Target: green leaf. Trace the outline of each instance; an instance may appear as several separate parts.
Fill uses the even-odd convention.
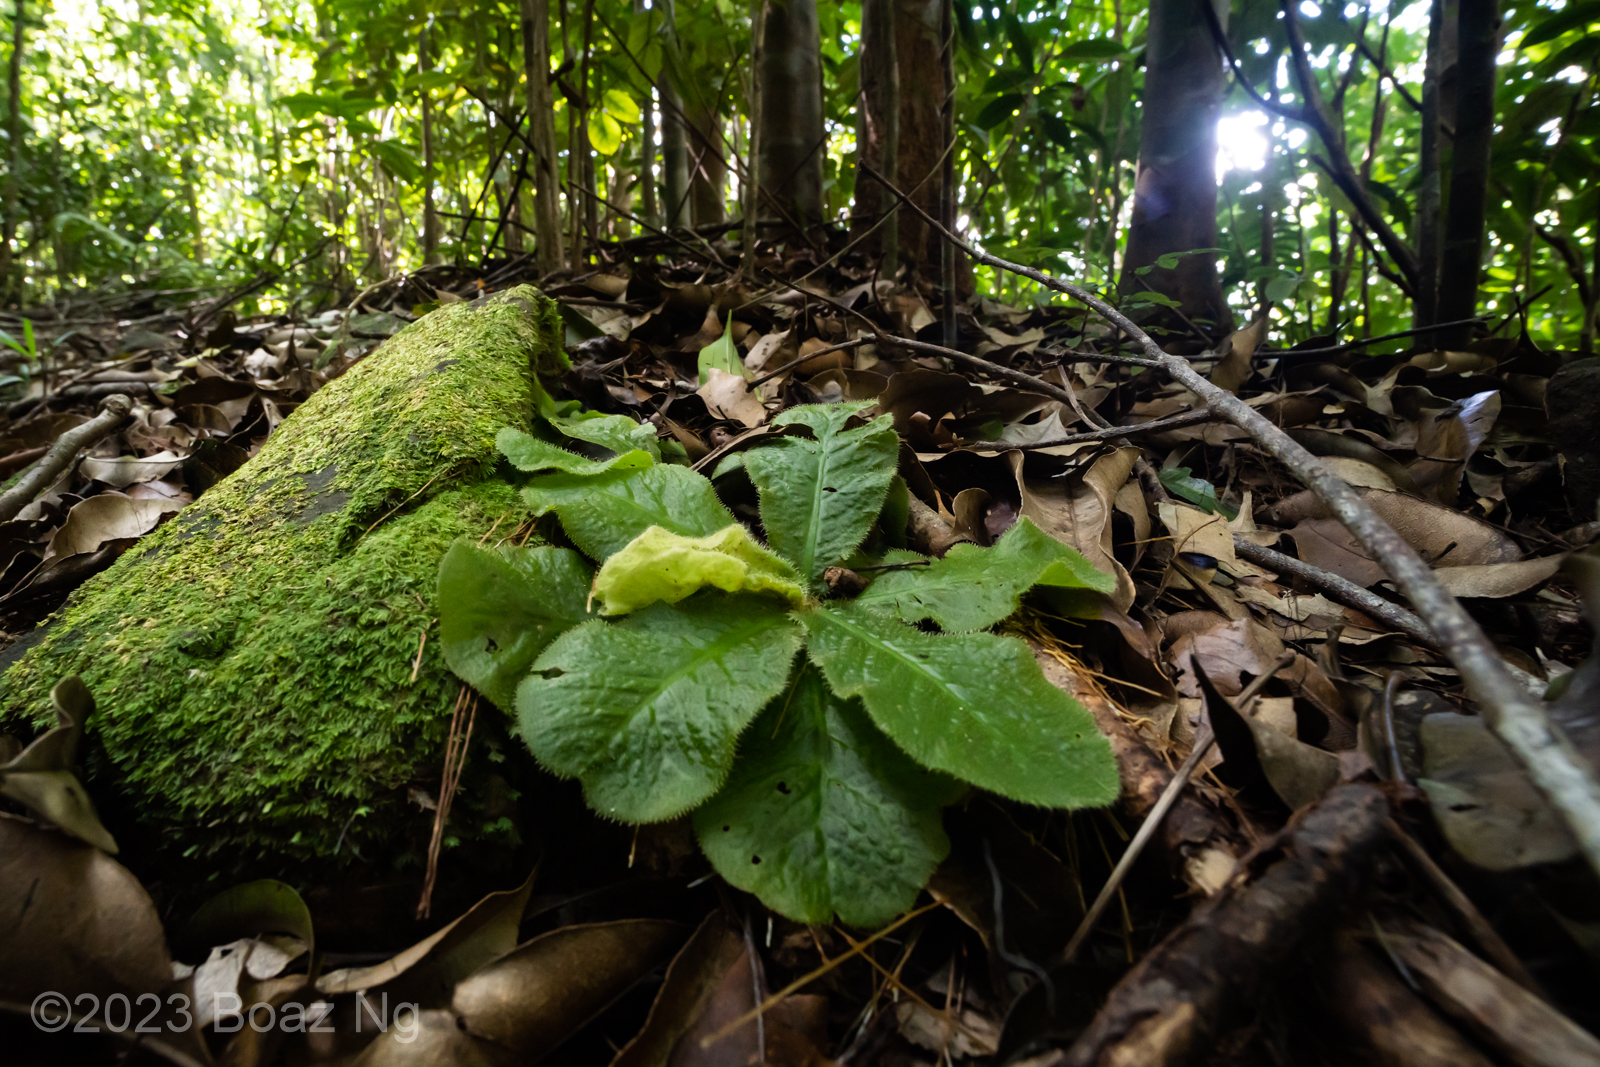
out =
[[[736,738],[763,705],[783,689],[799,644],[799,628],[768,600],[707,594],[674,606],[658,604],[616,623],[593,621],[564,634],[535,663],[535,673],[518,686],[517,707],[523,735],[536,758],[555,774],[581,779],[588,803],[601,814],[624,821],[649,822],[670,819],[700,804],[722,786],[732,762]]]
[[[594,460],[579,456],[558,446],[511,427],[504,427],[496,436],[497,447],[517,469],[529,472],[557,470],[574,475],[594,476],[616,469],[635,469],[648,467],[654,462],[649,453],[642,450],[623,452],[607,460]]]
[[[620,123],[634,124],[642,120],[642,113],[638,104],[626,90],[619,88],[610,88],[603,95],[603,103],[606,111],[615,117]]]
[[[1168,491],[1214,514],[1221,514],[1230,521],[1237,517],[1237,509],[1228,506],[1218,498],[1215,487],[1209,482],[1193,476],[1190,467],[1177,467],[1159,471],[1159,480]]]
[[[799,614],[809,634],[808,653],[839,695],[860,697],[877,726],[922,765],[951,774],[996,793],[1022,802],[1054,807],[1098,806],[1111,803],[1118,794],[1118,771],[1109,745],[1084,707],[1045,680],[1024,641],[990,634],[930,634],[861,608],[828,606]]]
[[[718,499],[709,480],[685,467],[657,465],[640,469],[614,470],[595,477],[561,474],[538,478],[523,490],[523,499],[538,515],[555,510],[568,537],[592,559],[603,561],[653,525],[675,533],[691,537],[708,536],[736,521]]]
[[[828,924],[836,913],[843,922],[859,926],[879,926],[910,906],[949,848],[939,810],[959,797],[965,787],[947,776],[925,770],[908,758],[873,725],[858,701],[838,699],[815,670],[802,668],[790,692],[769,705],[745,736],[727,785],[694,815],[695,828],[708,859],[730,884],[757,895],[764,903],[797,922]]]
[[[396,140],[376,141],[369,146],[373,152],[394,177],[408,184],[419,182],[423,176],[421,168],[412,156],[409,148],[401,142]]]
[[[925,566],[882,572],[853,603],[912,623],[930,618],[947,632],[974,631],[988,628],[1016,611],[1023,592],[1039,583],[1066,588],[1087,588],[1110,594],[1115,588],[1115,577],[1096,570],[1083,555],[1039,530],[1029,519],[1020,518],[990,549],[966,543],[952,547],[946,556]]]
[[[595,109],[588,114],[587,129],[591,145],[596,153],[603,156],[614,154],[621,145],[623,133],[621,126],[613,116],[604,110]]]
[[[1023,106],[1024,98],[1022,93],[1013,92],[1000,95],[985,105],[973,121],[978,128],[987,131],[1010,119],[1016,111]]]
[[[1554,40],[1572,30],[1583,28],[1596,21],[1600,21],[1600,0],[1585,0],[1585,2],[1569,3],[1558,12],[1539,22],[1520,39],[1519,47],[1524,48]]]
[[[770,546],[796,565],[803,579],[815,586],[825,568],[842,560],[861,544],[880,512],[897,466],[899,439],[886,415],[854,430],[844,430],[847,420],[871,402],[794,407],[774,418],[773,426],[799,424],[811,427],[815,437],[786,436],[747,452],[745,466],[759,492],[761,516]]]
[[[806,596],[791,565],[756,542],[743,525],[735,523],[708,537],[688,538],[653,525],[605,562],[594,581],[593,593],[603,601],[602,615],[624,614],[658,601],[675,603],[710,585],[727,592],[774,593],[786,599],[792,607],[802,604]]]
[[[1095,59],[1112,59],[1127,54],[1128,49],[1114,40],[1107,38],[1101,38],[1073,42],[1066,45],[1056,55],[1057,61],[1064,62]]]
[[[625,415],[603,415],[590,413],[580,416],[567,417],[556,415],[546,416],[553,427],[566,436],[600,446],[619,454],[637,450],[646,451],[654,461],[660,461],[660,449],[655,428],[647,423],[641,423]]]
[[[749,373],[738,353],[731,332],[731,311],[721,337],[700,349],[698,360],[698,369],[699,381],[703,385],[709,381],[709,370],[714,368],[749,379]]]
[[[514,707],[516,687],[541,652],[561,633],[591,616],[586,607],[591,579],[591,568],[575,551],[550,547],[484,549],[464,539],[452,545],[441,561],[438,586],[440,636],[445,660],[452,671],[504,710]]]

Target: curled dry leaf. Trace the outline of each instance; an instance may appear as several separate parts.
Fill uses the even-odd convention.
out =
[[[1131,475],[1140,451],[1136,448],[1119,449],[1094,461],[1080,477],[1037,479],[1024,475],[1025,454],[1015,451],[1006,454],[1021,494],[1021,513],[1042,530],[1083,554],[1097,569],[1116,575],[1118,585],[1109,598],[1117,611],[1125,614],[1134,602],[1135,592],[1131,576],[1112,554],[1112,521],[1118,495]]]
[[[25,805],[65,832],[112,855],[118,852],[117,844],[98,819],[92,802],[76,774],[77,753],[87,719],[94,711],[94,700],[80,679],[73,675],[54,686],[51,696],[59,724],[0,767],[0,793]]]

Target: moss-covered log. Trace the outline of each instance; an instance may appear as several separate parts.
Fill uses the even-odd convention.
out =
[[[430,640],[412,674],[423,634],[433,625],[437,561],[455,537],[515,528],[525,514],[512,488],[496,474],[495,432],[507,425],[528,428],[540,375],[564,368],[559,317],[553,304],[527,287],[427,314],[313,396],[276,430],[257,456],[82,587],[0,679],[0,708],[11,723],[45,715],[50,687],[62,676],[81,674],[99,706],[91,729],[91,787],[114,793],[168,846],[230,860],[329,856],[342,836],[369,860],[404,856],[432,818],[405,806],[409,786],[435,792],[452,710],[459,689]]]

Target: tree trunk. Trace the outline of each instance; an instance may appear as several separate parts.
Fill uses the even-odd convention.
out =
[[[721,119],[713,105],[698,100],[687,109],[690,221],[696,227],[723,222],[726,218],[726,161],[722,154]]]
[[[942,156],[939,188],[940,224],[947,233],[956,233],[956,202],[957,196],[954,160],[955,126],[955,87],[954,64],[953,0],[942,0],[940,19],[942,92],[940,106],[942,126]],[[954,349],[958,342],[956,307],[957,294],[956,265],[957,251],[952,241],[940,241],[941,322],[944,346]]]
[[[939,33],[941,0],[895,0],[895,49],[901,84],[915,89],[901,94],[899,107],[897,183],[921,209],[937,217],[939,197],[939,161],[945,146],[939,94],[926,89],[943,84]],[[941,240],[921,218],[903,210],[900,214],[899,255],[909,270],[926,275],[939,261]]]
[[[760,70],[762,145],[758,168],[764,203],[778,225],[808,229],[823,222],[822,186],[824,137],[819,34],[816,0],[767,0]]]
[[[423,158],[424,196],[424,213],[422,243],[423,259],[425,263],[437,262],[439,239],[439,219],[434,201],[435,181],[434,134],[431,95],[425,87],[421,91],[421,126]],[[420,72],[425,72],[430,68],[429,51],[429,29],[425,24],[420,32],[418,66]]]
[[[898,149],[900,106],[900,88],[895,29],[896,0],[863,0],[860,64],[861,95],[857,134],[858,160],[898,183]],[[855,190],[852,230],[855,237],[865,233],[888,213],[877,233],[863,243],[866,252],[879,252],[881,276],[892,279],[898,267],[898,213],[892,195],[858,169]]]
[[[1119,288],[1126,297],[1149,289],[1178,301],[1177,311],[1215,338],[1231,330],[1231,315],[1223,296],[1214,253],[1183,256],[1172,270],[1157,266],[1141,277],[1136,270],[1154,265],[1160,255],[1216,247],[1216,131],[1224,82],[1223,61],[1206,21],[1194,15],[1193,0],[1152,0],[1138,165],[1133,212]],[[1216,14],[1225,27],[1228,8],[1219,4]]]
[[[642,219],[648,224],[660,226],[660,219],[655,171],[656,149],[656,105],[653,86],[646,85],[642,113],[642,143],[639,166],[639,184]],[[643,0],[634,0],[634,18],[648,19],[651,15]]]
[[[12,46],[9,58],[7,78],[8,91],[6,169],[3,188],[0,192],[0,301],[7,299],[19,288],[13,286],[15,256],[14,249],[17,228],[18,178],[21,160],[22,118],[20,77],[25,35],[25,15],[24,0],[15,0],[12,21]]]
[[[1483,253],[1491,145],[1494,127],[1495,58],[1499,45],[1497,0],[1461,0],[1459,19],[1459,69],[1453,158],[1439,277],[1438,322],[1465,319],[1476,313],[1479,279]],[[1464,347],[1471,337],[1471,326],[1449,328],[1436,334],[1438,347],[1452,349]]]
[[[1438,321],[1437,306],[1438,296],[1440,206],[1440,94],[1443,0],[1432,0],[1421,102],[1420,129],[1419,185],[1416,210],[1416,242],[1419,264],[1418,287],[1413,306],[1413,327],[1429,326]],[[1432,347],[1430,336],[1420,336],[1417,342],[1422,348]]]
[[[741,186],[742,202],[742,230],[741,237],[743,256],[740,268],[742,277],[753,279],[756,267],[756,254],[761,208],[761,188],[758,175],[762,139],[760,78],[757,73],[760,68],[765,20],[765,0],[750,0],[751,52],[747,81],[748,137],[745,160],[744,180]]]

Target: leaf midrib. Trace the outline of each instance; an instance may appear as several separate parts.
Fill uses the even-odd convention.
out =
[[[948,682],[941,676],[931,672],[926,664],[890,645],[882,638],[841,612],[827,609],[822,609],[817,613],[817,617],[826,619],[855,636],[860,640],[871,642],[875,647],[885,650],[906,665],[917,670],[925,676],[935,680],[940,686],[953,693]],[[908,627],[908,632],[917,632]],[[961,708],[965,711],[965,701]],[[896,625],[905,625],[897,621]]]

